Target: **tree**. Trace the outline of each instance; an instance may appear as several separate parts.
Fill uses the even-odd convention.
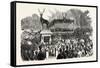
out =
[[[21,22],[21,26],[22,30],[27,29],[40,30],[42,29],[42,27],[39,16],[37,14],[33,14],[32,17],[30,16],[22,19]]]
[[[89,12],[87,9],[85,12],[80,15],[80,25],[81,27],[85,27],[86,29],[86,27],[91,28],[91,24],[90,26],[91,22],[91,18],[88,16]]]

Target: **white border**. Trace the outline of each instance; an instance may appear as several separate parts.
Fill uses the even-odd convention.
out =
[[[68,62],[72,62],[85,61],[92,61],[96,60],[96,8],[94,7],[85,7],[71,6],[67,6],[53,5],[48,5],[36,4],[22,3],[17,3],[16,6],[16,64],[19,65],[26,65],[35,64],[39,64],[54,63]],[[94,53],[93,56],[89,57],[77,58],[66,59],[56,60],[57,59],[50,60],[36,61],[22,61],[20,51],[21,49],[20,48],[21,44],[20,46],[21,38],[20,40],[21,36],[20,38],[21,34],[21,19],[28,16],[33,16],[31,15],[35,13],[38,14],[37,7],[40,9],[47,8],[45,9],[53,10],[53,12],[56,7],[58,10],[64,11],[65,9],[68,10],[72,8],[76,8],[82,10],[82,11],[89,10],[90,12],[89,16],[90,15],[92,19],[93,34],[93,46],[94,44],[93,49]],[[45,16],[50,15],[48,12],[49,11],[45,12],[44,17],[44,18],[48,19],[49,18]]]

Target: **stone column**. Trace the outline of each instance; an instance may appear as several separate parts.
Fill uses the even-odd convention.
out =
[[[44,37],[45,36],[41,35],[41,43],[44,43]]]
[[[50,35],[49,42],[51,45],[51,37]]]

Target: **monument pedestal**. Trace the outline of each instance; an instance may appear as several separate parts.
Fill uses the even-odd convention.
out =
[[[40,32],[41,36],[41,43],[47,44],[51,44],[51,38],[52,32],[49,30],[43,30]]]

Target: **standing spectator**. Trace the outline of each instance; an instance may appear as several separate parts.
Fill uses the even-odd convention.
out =
[[[42,46],[39,46],[39,52],[37,56],[37,59],[40,60],[44,60],[46,57],[45,52],[42,51]]]
[[[24,41],[25,43],[24,44],[23,43],[21,44],[21,56],[22,56],[22,59],[28,61],[30,59],[29,56],[30,56],[29,51],[30,51],[30,46],[27,44],[27,40]],[[26,42],[25,41],[26,41]]]
[[[63,59],[64,57],[63,53],[62,52],[62,48],[61,50],[60,48],[59,53],[57,57],[57,59]]]
[[[66,51],[65,49],[66,57],[67,58],[68,58],[69,50],[68,51],[68,46],[66,46]]]

